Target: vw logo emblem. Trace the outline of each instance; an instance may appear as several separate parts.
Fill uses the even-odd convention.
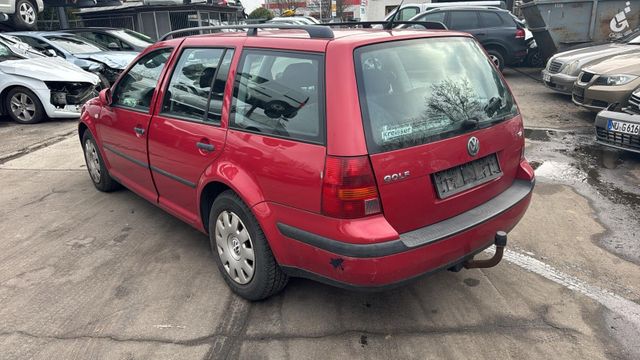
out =
[[[471,137],[468,141],[467,146],[467,150],[469,155],[472,156],[476,156],[478,153],[480,148],[480,144],[478,138],[474,137]]]

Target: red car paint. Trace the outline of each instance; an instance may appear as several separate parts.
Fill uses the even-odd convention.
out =
[[[86,104],[81,115],[80,131],[90,131],[94,136],[110,173],[125,186],[206,234],[208,218],[203,216],[203,191],[212,184],[221,184],[235,191],[253,212],[268,240],[276,260],[293,275],[311,276],[320,280],[347,286],[379,287],[396,283],[464,260],[492,244],[496,230],[509,231],[516,225],[528,207],[531,197],[530,190],[514,204],[490,219],[434,242],[381,256],[350,256],[332,253],[324,249],[285,235],[278,225],[283,223],[322,238],[349,245],[383,244],[396,241],[405,233],[439,223],[470,211],[495,198],[513,185],[516,178],[534,184],[533,171],[522,155],[524,144],[522,117],[518,115],[490,127],[421,145],[371,155],[367,148],[357,85],[355,81],[354,49],[371,44],[430,37],[470,37],[465,34],[446,31],[375,31],[351,30],[336,32],[335,39],[308,39],[304,33],[293,31],[274,31],[251,37],[235,33],[198,36],[159,42],[147,49],[140,57],[161,48],[173,49],[162,71],[148,113],[141,113],[109,105],[96,98]],[[325,142],[320,145],[228,128],[236,73],[243,53],[248,48],[324,53]],[[171,118],[160,111],[171,74],[183,49],[194,47],[232,48],[234,52],[224,92],[221,123],[217,126]],[[323,178],[327,156],[345,158],[366,156],[370,161],[382,207],[382,213],[356,218],[334,218],[322,214]],[[444,199],[439,199],[431,181],[431,174],[474,160],[465,150],[470,136],[476,136],[483,145],[477,158],[496,153],[504,174],[500,177]],[[411,176],[385,184],[384,175],[409,171]],[[203,151],[195,145],[199,142],[214,145],[213,151]],[[135,133],[134,127],[144,128],[144,134]]]

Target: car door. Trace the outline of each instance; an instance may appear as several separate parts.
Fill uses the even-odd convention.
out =
[[[153,51],[139,59],[128,71],[112,89],[112,103],[104,107],[99,118],[96,122],[96,131],[105,151],[105,155],[110,166],[109,171],[117,180],[127,187],[150,201],[157,201],[157,195],[150,172],[147,153],[147,134],[151,117],[152,105],[156,96],[156,87],[163,75],[165,66],[172,52],[170,47]]]
[[[158,110],[152,121],[149,134],[149,158],[153,176],[159,195],[159,205],[190,223],[195,223],[199,216],[199,207],[197,203],[197,184],[203,172],[221,154],[225,144],[226,128],[223,124],[223,107],[225,88],[234,52],[233,48],[185,47],[179,56]]]
[[[515,30],[509,31],[509,25],[504,22],[500,15],[492,11],[479,11],[478,14],[483,35],[477,37],[484,46],[487,42],[503,43],[504,33],[509,35],[506,37],[514,38],[514,34]],[[510,27],[513,29],[513,21]]]

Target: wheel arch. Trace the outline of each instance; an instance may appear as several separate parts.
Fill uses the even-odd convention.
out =
[[[231,190],[238,195],[251,211],[254,211],[254,206],[266,200],[265,199],[258,183],[250,173],[230,162],[222,160],[216,162],[205,171],[199,182],[198,201],[200,218],[204,232],[208,234],[208,224],[211,207],[216,198],[223,192],[227,190]]]

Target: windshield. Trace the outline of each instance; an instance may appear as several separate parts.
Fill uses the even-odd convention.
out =
[[[0,61],[13,60],[32,58],[40,58],[45,56],[43,55],[33,49],[27,44],[15,38],[2,35],[0,35]]]
[[[355,55],[358,87],[368,146],[371,153],[383,152],[422,144],[457,135],[490,125],[517,115],[517,108],[512,96],[496,69],[476,42],[471,39],[462,37],[456,38],[440,38],[407,40],[366,46],[356,50]]]
[[[152,44],[153,40],[145,35],[141,34],[128,30],[111,30],[110,33],[119,38],[135,46],[142,47],[146,47]]]
[[[72,54],[78,54],[93,53],[108,50],[98,45],[77,38],[68,36],[47,36],[46,38],[55,45],[63,49]]]

